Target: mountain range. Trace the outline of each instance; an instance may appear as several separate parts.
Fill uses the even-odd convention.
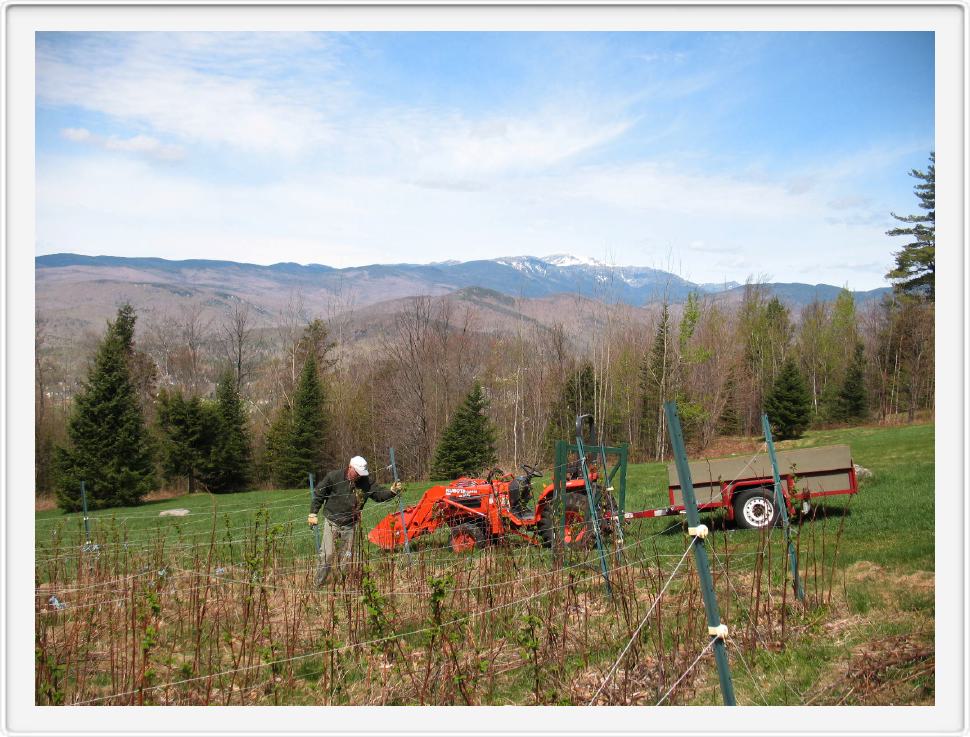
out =
[[[197,303],[209,312],[222,314],[230,304],[249,303],[257,315],[268,321],[297,300],[308,314],[332,317],[346,312],[376,318],[391,314],[402,299],[419,295],[462,300],[480,310],[549,322],[536,316],[559,311],[564,299],[635,313],[665,299],[674,304],[683,302],[692,291],[708,294],[718,301],[740,300],[746,287],[735,282],[696,284],[669,272],[647,267],[609,265],[596,260],[563,254],[544,257],[519,256],[482,260],[441,262],[426,264],[380,264],[343,268],[314,264],[279,263],[268,265],[197,259],[177,261],[150,257],[87,256],[60,252],[35,258],[37,312],[55,333],[68,333],[89,328],[99,329],[123,301],[130,301],[141,314],[164,316],[180,304]],[[836,297],[841,288],[827,284],[769,283],[764,287],[795,310],[814,300],[829,301]],[[853,293],[858,305],[881,297],[889,288]]]

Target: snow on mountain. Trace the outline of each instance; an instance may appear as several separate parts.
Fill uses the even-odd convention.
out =
[[[742,285],[736,281],[726,281],[722,282],[702,283],[697,285],[701,291],[709,293],[716,293],[725,292],[740,286]]]
[[[607,265],[591,257],[578,257],[568,254],[555,254],[540,258],[546,263],[560,267],[571,266],[590,266],[603,267]]]
[[[496,263],[508,266],[520,272],[527,274],[538,274],[543,275],[547,273],[547,264],[544,260],[529,256],[517,256],[515,257],[504,257],[492,260]]]

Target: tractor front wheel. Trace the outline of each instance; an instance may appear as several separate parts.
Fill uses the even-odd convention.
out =
[[[485,536],[481,526],[474,524],[461,524],[451,528],[450,536],[450,546],[453,552],[458,553],[467,553],[477,549],[485,548]]]

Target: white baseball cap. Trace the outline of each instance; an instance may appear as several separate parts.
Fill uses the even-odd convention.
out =
[[[368,476],[367,462],[362,456],[355,456],[350,459],[349,465],[356,471],[359,476]]]

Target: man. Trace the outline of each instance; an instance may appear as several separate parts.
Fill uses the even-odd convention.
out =
[[[322,542],[319,553],[315,581],[318,588],[325,585],[339,551],[342,565],[348,563],[352,556],[355,530],[360,520],[361,510],[368,497],[380,502],[394,498],[402,489],[401,481],[395,482],[389,489],[370,481],[366,460],[360,456],[355,456],[350,461],[346,469],[330,471],[315,488],[307,523],[312,527],[318,524],[317,512],[322,508],[324,519]]]

